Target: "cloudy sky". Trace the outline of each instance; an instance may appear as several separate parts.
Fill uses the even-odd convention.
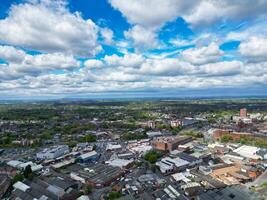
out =
[[[267,95],[267,0],[138,0],[1,0],[0,5],[0,98],[27,98],[96,97],[162,97],[220,95]]]

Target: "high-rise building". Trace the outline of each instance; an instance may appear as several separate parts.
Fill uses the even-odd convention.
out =
[[[242,108],[241,110],[240,108],[240,117],[244,118],[247,117],[247,109],[246,108]]]

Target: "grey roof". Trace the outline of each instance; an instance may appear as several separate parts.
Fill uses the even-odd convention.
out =
[[[232,186],[230,187],[224,187],[226,188],[208,190],[208,191],[203,193],[199,195],[199,200],[252,200],[253,198],[253,197],[248,191],[237,186]]]
[[[226,186],[227,185],[222,182],[208,175],[205,175],[201,173],[197,170],[196,169],[192,169],[191,171],[190,169],[190,173],[196,176],[196,179],[200,179],[200,180],[208,182],[212,187],[217,188],[222,188]]]
[[[75,186],[75,182],[71,180],[63,179],[58,177],[54,177],[50,179],[47,179],[46,182],[50,184],[58,187],[64,190],[64,191],[73,186],[74,184]]]
[[[57,200],[65,195],[69,195],[64,192],[64,189],[67,189],[69,185],[70,187],[70,182],[63,180],[65,181],[63,181],[57,177],[53,177],[55,178],[44,180],[40,178],[34,178],[32,181],[26,180],[23,182],[31,188],[24,192],[18,189],[16,189],[12,192],[11,199],[16,199],[14,198],[18,197],[23,200],[29,200],[38,199]],[[60,185],[61,187],[58,186]]]
[[[178,157],[191,163],[192,162],[194,162],[198,160],[199,159],[195,157],[186,153],[182,152],[178,154]]]
[[[97,184],[103,184],[113,179],[122,174],[123,174],[123,171],[118,167],[113,167],[108,165],[100,164],[101,163],[97,164],[92,167],[90,167],[90,170],[92,170],[92,172],[90,172],[83,170],[81,170],[77,173],[81,176]]]

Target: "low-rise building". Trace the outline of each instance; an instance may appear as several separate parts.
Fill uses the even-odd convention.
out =
[[[49,149],[47,148],[42,151],[36,154],[37,158],[38,159],[42,160],[47,159],[55,159],[65,154],[69,153],[69,147],[66,145],[58,145],[60,146],[55,146]]]
[[[186,161],[189,162],[189,166],[191,167],[201,164],[203,162],[201,158],[198,158],[186,153],[182,152],[178,154],[178,157],[181,158],[181,159]]]
[[[162,132],[158,131],[149,131],[145,133],[147,134],[146,135],[151,138],[156,137],[162,136],[164,134]]]
[[[121,150],[122,146],[119,144],[115,144],[109,143],[106,148],[107,151],[110,151]]]
[[[179,158],[175,158],[165,157],[166,158],[162,158],[161,161],[156,162],[156,164],[160,169],[161,173],[166,174],[168,174],[175,171],[180,171],[186,169],[189,165],[190,164],[189,162]]]
[[[26,163],[16,160],[12,160],[8,162],[7,161],[7,165],[15,168],[22,171],[28,166],[31,166],[31,170],[34,172],[39,171],[44,167],[40,164],[37,164],[30,161],[28,162],[24,162]]]
[[[231,200],[244,200],[259,199],[256,196],[246,189],[242,188],[239,186],[231,186],[227,187],[218,189],[217,188],[215,189],[208,190],[200,194],[197,198],[197,200],[212,200],[216,199]]]
[[[256,159],[254,160],[261,159],[262,159],[262,157],[256,153],[260,150],[260,148],[252,146],[243,145],[239,147],[232,152],[234,152],[238,154],[243,157],[250,159]]]
[[[0,174],[0,199],[2,199],[2,198],[6,193],[11,185],[11,181],[12,182],[10,177],[6,174]]]
[[[172,151],[179,148],[177,146],[185,144],[193,140],[192,137],[188,136],[169,136],[167,137],[160,137],[156,138],[152,141],[152,145],[154,149],[164,151]]]
[[[14,189],[11,194],[11,198],[9,199],[33,200],[37,200],[35,199],[42,200],[55,200],[76,199],[80,196],[81,196],[80,192],[77,190],[78,186],[77,182],[74,182],[73,180],[61,177],[53,177],[45,178],[47,177],[42,177],[40,178],[35,178],[32,180],[26,180],[22,182],[18,181],[13,186]]]
[[[128,168],[133,164],[134,160],[129,160],[121,159],[117,158],[117,159],[106,161],[107,164],[114,167],[119,167],[123,169]]]
[[[101,164],[99,163],[89,168],[85,168],[80,170],[71,172],[70,175],[72,179],[82,182],[82,183],[92,185],[93,187],[100,188],[110,185],[110,184],[118,179],[123,175],[125,174],[125,171],[118,167],[114,167],[107,165]]]
[[[174,120],[172,121],[171,122],[171,127],[175,128],[176,127],[182,126],[182,120]]]
[[[95,151],[90,151],[92,152],[88,152],[79,156],[77,159],[77,162],[82,163],[86,163],[94,161],[97,161],[99,157],[99,154]]]
[[[192,197],[190,196],[195,196],[201,193],[202,193],[202,192],[204,189],[199,183],[195,182],[190,182],[186,184],[181,186],[181,189],[184,191],[185,195],[189,196]]]
[[[139,154],[139,155],[143,155],[148,152],[152,150],[152,147],[148,141],[143,141],[139,142],[136,142],[128,144],[126,148],[131,152]]]

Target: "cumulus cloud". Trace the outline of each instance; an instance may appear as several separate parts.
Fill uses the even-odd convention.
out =
[[[208,46],[206,46],[198,48],[194,48],[188,49],[182,52],[181,54],[184,60],[185,60],[193,64],[199,65],[204,64],[215,62],[219,61],[223,53],[215,43],[212,43]]]
[[[145,60],[147,61],[143,63],[139,71],[139,73],[153,75],[169,76],[185,74],[189,74],[193,72],[196,68],[192,65],[188,63],[181,61],[176,58],[167,58],[158,60],[151,59]]]
[[[199,67],[199,74],[203,73],[207,76],[231,76],[239,74],[241,74],[243,66],[243,63],[239,61],[224,61],[215,63],[210,63],[200,66]]]
[[[131,0],[127,1],[119,0],[109,0],[110,4],[116,9],[118,10],[125,16],[129,23],[133,24],[134,26],[124,33],[125,37],[133,41],[134,46],[140,49],[145,49],[156,48],[159,44],[157,36],[157,33],[164,24],[169,21],[172,21],[178,17],[181,10],[186,10],[190,8],[190,5],[193,5],[194,0],[181,1],[179,0],[156,0],[152,1],[148,0],[137,0],[139,1]]]
[[[167,21],[171,21],[178,17],[181,12],[187,10],[191,8],[191,6],[196,6],[197,1],[191,0],[184,1],[176,0],[152,0],[154,1],[148,0],[127,0],[129,1],[121,0],[109,0],[110,4],[116,9],[120,11],[127,19],[130,23],[134,24],[138,24],[144,27],[154,28],[163,26]]]
[[[135,25],[135,26],[127,31],[124,32],[125,37],[133,41],[133,45],[138,48],[141,49],[146,49],[155,48],[158,46],[158,42],[157,35],[154,30],[151,30],[138,25]]]
[[[71,54],[82,57],[86,57],[93,56],[101,50],[101,46],[97,43],[98,35],[98,28],[91,19],[84,20],[79,13],[70,13],[65,4],[58,0],[52,1],[43,0],[41,1],[35,1],[13,5],[10,10],[7,17],[4,19],[0,20],[0,42],[5,44],[22,46],[31,50],[39,51],[47,53],[62,52]]]
[[[8,62],[15,62],[15,63],[23,61],[24,57],[25,59],[26,53],[22,50],[20,50],[15,48],[11,46],[8,46],[0,45],[0,59],[4,60]]]
[[[215,0],[203,0],[199,2],[198,6],[193,6],[192,9],[187,12],[182,13],[182,17],[188,22],[194,26],[199,26],[208,25],[214,23],[218,21],[229,20],[235,20],[235,21],[247,19],[254,19],[255,17],[259,17],[266,14],[267,5],[267,1],[263,0],[254,0],[252,4],[250,0],[219,0],[221,1]]]
[[[104,66],[102,65],[104,65],[102,61],[95,59],[89,59],[84,62],[84,66],[88,68],[99,68]]]
[[[109,0],[109,1],[113,8],[119,10],[122,14],[133,27],[125,32],[125,37],[132,40],[135,46],[140,49],[144,48],[146,49],[158,47],[159,42],[157,36],[158,33],[163,26],[168,22],[173,21],[179,17],[181,17],[194,28],[195,27],[205,27],[208,25],[214,24],[217,22],[233,21],[237,22],[249,19],[256,19],[263,16],[266,17],[267,1],[263,0],[255,0],[252,5],[250,0],[237,0],[233,1],[229,0],[197,0],[199,1],[191,0],[184,1],[176,0],[132,0]],[[184,45],[184,41],[175,41],[174,39],[173,44],[178,45]]]
[[[24,51],[10,46],[0,46],[0,59],[3,59],[7,64],[3,65],[1,68],[3,74],[6,73],[7,77],[6,79],[19,78],[17,77],[28,75],[33,75],[35,76],[41,73],[48,72],[54,70],[71,70],[80,66],[80,61],[76,60],[72,55],[66,55],[62,53],[54,53],[42,54],[32,55],[28,54]]]
[[[122,30],[124,37],[118,38],[109,27],[101,28],[89,19],[85,20],[80,13],[70,13],[64,0],[30,0],[23,3],[13,5],[10,9],[6,18],[0,20],[0,87],[1,95],[8,95],[11,91],[15,95],[21,94],[30,95],[38,93],[55,95],[68,94],[81,94],[93,92],[150,90],[151,89],[175,89],[185,88],[189,90],[193,88],[212,88],[250,86],[267,84],[267,62],[266,58],[267,53],[266,22],[263,11],[266,7],[266,0],[255,0],[252,5],[250,0],[201,0],[197,1],[193,0],[186,1],[176,0],[109,0],[114,9],[118,9],[132,26],[127,30]],[[166,23],[174,21],[178,17],[183,17],[193,28],[193,36],[186,37],[174,35],[172,41],[167,37],[172,47],[162,45],[158,33]],[[219,36],[210,30],[198,32],[199,28],[222,21],[232,20],[241,20],[251,18],[253,22],[262,16],[262,23],[254,23],[249,27],[234,29],[228,34],[229,28]],[[238,51],[234,50],[223,52],[218,46],[222,41],[237,40],[241,41]],[[101,44],[112,45],[119,53],[94,56],[101,50]],[[180,47],[195,45],[195,47],[184,50]],[[225,53],[232,55],[231,60],[226,59]],[[225,38],[220,38],[223,34],[227,34]],[[30,50],[37,51],[30,55]],[[145,51],[160,48],[156,51]],[[131,51],[134,46],[136,51]]]
[[[219,20],[231,19],[234,20],[240,20],[266,15],[267,1],[263,0],[255,0],[252,5],[251,0],[208,0],[197,0],[199,1],[191,0],[184,1],[176,0],[152,0],[127,0],[129,1],[121,0],[110,0],[111,5],[116,9],[120,11],[127,19],[130,23],[135,24],[143,25],[145,27],[159,27],[163,26],[166,22],[174,20],[178,17],[182,17],[189,23],[194,26],[201,26],[209,24],[214,23]]]
[[[227,34],[225,40],[229,41],[236,40],[240,41],[244,41],[253,36],[262,37],[267,35],[267,22],[265,18],[261,18],[263,19],[257,21],[257,23],[252,23],[252,24],[248,26],[244,26],[236,30],[233,30],[228,33]]]
[[[119,66],[135,68],[136,67],[140,67],[140,66],[144,61],[144,59],[142,55],[138,54],[126,54],[123,56],[119,56],[115,54],[111,56],[105,56],[104,59],[107,64],[111,66]]]
[[[73,56],[68,56],[61,53],[54,53],[50,54],[29,55],[26,56],[22,63],[14,65],[10,65],[15,68],[17,70],[23,72],[46,72],[50,70],[60,69],[61,70],[70,70],[80,66],[80,62],[76,60]]]
[[[258,37],[254,36],[245,41],[240,44],[239,48],[239,52],[248,59],[248,61],[254,62],[265,61],[267,60],[267,56],[266,58],[267,52],[267,37]]]
[[[107,28],[102,28],[100,32],[101,32],[102,38],[103,36],[104,42],[105,44],[109,45],[113,44],[114,41],[113,40],[114,34],[112,30]]]

